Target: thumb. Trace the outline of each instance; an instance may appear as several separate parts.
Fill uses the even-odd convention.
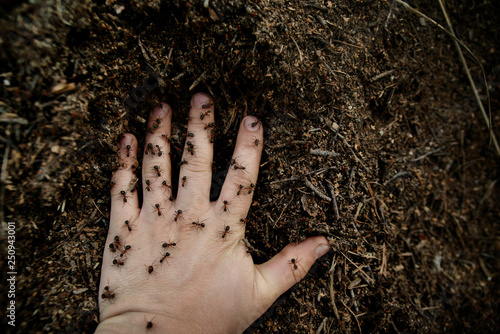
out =
[[[256,266],[256,270],[259,272],[257,285],[262,294],[261,297],[266,305],[270,305],[282,294],[298,282],[303,279],[316,260],[326,254],[332,248],[325,237],[318,236],[309,238],[298,244],[289,244],[279,253],[265,263]]]

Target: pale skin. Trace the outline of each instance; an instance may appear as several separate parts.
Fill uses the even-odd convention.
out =
[[[119,143],[119,159],[121,166],[112,177],[110,225],[104,252],[99,293],[100,321],[96,333],[134,333],[149,332],[174,333],[241,333],[267,310],[278,297],[304,277],[315,261],[329,251],[330,247],[325,237],[311,237],[298,244],[290,244],[266,263],[255,265],[243,241],[245,230],[245,218],[249,210],[257,180],[263,144],[263,125],[255,117],[247,116],[241,123],[232,161],[218,200],[211,203],[209,197],[212,173],[213,145],[208,124],[215,121],[213,101],[209,95],[198,93],[192,98],[186,143],[182,159],[188,162],[180,167],[179,183],[177,198],[171,198],[171,177],[170,146],[166,138],[170,137],[172,110],[165,102],[150,113],[142,169],[143,204],[140,209],[137,191],[130,191],[135,176],[133,170],[138,152],[138,141],[132,134],[124,134]]]

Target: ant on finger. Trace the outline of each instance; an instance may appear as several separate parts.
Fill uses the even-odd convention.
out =
[[[204,126],[204,130],[206,130],[210,128],[215,128],[216,124],[215,122],[210,122],[212,123],[209,123]]]
[[[185,176],[183,176],[181,180],[182,180],[182,184],[181,182],[182,187],[185,187],[187,181],[187,177]]]
[[[166,259],[166,258],[170,256],[170,253],[169,252],[165,252],[165,254],[163,254],[161,259],[159,260],[160,264],[164,262]]]
[[[129,143],[129,145],[126,145],[126,157],[130,157],[131,152],[129,151],[133,148],[132,147]]]
[[[242,190],[244,187],[241,183],[238,188],[238,190],[236,194],[238,197],[240,195]]]
[[[182,135],[186,138],[189,137],[192,137],[190,138],[194,137],[194,134],[189,132],[186,133]]]
[[[293,270],[297,270],[298,268],[298,267],[297,263],[301,261],[297,258],[298,259],[293,258],[289,261],[287,262],[292,265],[293,269]]]
[[[184,159],[180,161],[178,165],[180,167],[185,164],[187,165],[188,163],[189,162],[185,159]]]
[[[253,183],[252,182],[249,186],[248,194],[250,194],[254,191],[255,187],[255,184]]]
[[[126,195],[126,191],[125,190],[121,190],[120,192],[120,196],[122,196],[123,201],[125,204],[128,200],[129,197],[131,197]]]
[[[115,258],[112,262],[112,264],[118,266],[116,267],[120,267],[124,265],[124,261],[123,260],[119,260]]]
[[[253,138],[252,142],[257,148],[259,146],[260,140],[256,137],[254,137],[254,140]]]
[[[154,171],[159,178],[161,175],[161,167],[158,165],[154,165],[153,170],[154,168]]]
[[[161,134],[161,136],[166,142],[170,144],[171,142],[171,137],[167,136],[169,135],[165,133],[166,134]]]
[[[150,180],[145,180],[146,187],[145,188],[146,190],[150,192],[151,190],[152,192],[151,188],[151,184]]]
[[[148,274],[151,275],[154,273],[154,260],[152,264],[148,266],[149,265],[146,265]]]
[[[120,257],[123,257],[127,252],[128,251],[132,248],[131,247],[130,245],[126,245],[124,249],[120,254]]]

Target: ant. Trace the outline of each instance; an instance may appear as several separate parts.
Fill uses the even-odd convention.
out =
[[[166,253],[162,255],[162,257],[159,262],[162,263],[166,260],[166,258],[170,256],[170,254],[171,253],[167,252]]]
[[[166,142],[170,144],[171,142],[171,137],[168,136],[168,134],[161,134],[161,136]]]
[[[149,275],[152,275],[154,271],[154,261],[153,264],[148,266],[147,267],[147,271]]]
[[[213,102],[206,102],[204,103],[203,103],[202,107],[203,109],[207,109],[213,107],[214,103],[213,105]],[[210,112],[211,112],[211,110],[207,111]]]
[[[197,221],[193,221],[192,224],[192,226],[200,230],[202,230],[205,226],[205,225],[204,221],[206,221],[206,219],[202,221],[201,223],[199,220],[199,218]]]
[[[132,230],[132,226],[129,220],[125,220],[125,221],[124,223],[130,233]]]
[[[109,244],[109,248],[111,252],[116,252],[115,244],[114,243],[110,243],[112,244]]]
[[[146,188],[147,191],[151,191],[151,184],[150,180],[145,180]]]
[[[128,145],[126,145],[126,151],[127,149],[126,156],[126,157],[130,157],[130,151],[132,147],[130,144]]]
[[[230,227],[229,225],[228,225],[224,227],[223,234],[222,232],[221,238],[225,239],[227,234],[229,233]]]
[[[185,176],[183,176],[182,179],[182,184],[181,182],[182,187],[185,187],[185,185],[187,181],[187,177]]]
[[[208,116],[211,112],[213,110],[207,110],[207,111],[200,113],[200,119],[203,120],[205,116]]]
[[[298,259],[292,258],[288,263],[292,265],[293,265],[293,269],[296,270],[298,269],[297,263],[301,261],[297,258]]]
[[[111,245],[110,243],[110,248],[115,248],[116,250],[120,250],[119,249],[121,245],[119,240],[119,236],[115,236],[114,239],[113,243]]]
[[[214,130],[213,129],[210,133],[210,143],[214,143],[215,141],[216,134]]]
[[[178,210],[173,214],[175,215],[174,220],[176,223],[177,221],[177,220],[182,218],[181,215],[183,211],[182,210]]]
[[[172,189],[172,188],[165,179],[164,181],[163,179],[162,185],[168,189]]]
[[[135,171],[139,166],[139,162],[138,160],[134,158],[134,161],[132,165],[131,164],[131,169]]]
[[[229,205],[232,203],[226,200],[221,201],[223,202],[223,205],[222,210],[225,212],[229,212],[228,205]]]
[[[162,146],[161,148],[158,144],[155,145],[157,152],[157,154],[159,157],[163,155],[163,152],[161,150]]]
[[[251,124],[252,128],[262,123],[261,122],[260,120],[256,120],[258,121],[254,122]]]
[[[236,163],[233,165],[233,167],[236,171],[237,169],[244,170],[247,168],[243,166]]]
[[[129,197],[131,197],[126,195],[126,191],[125,190],[121,190],[120,193],[121,196],[123,196],[123,201],[125,204],[128,200]]]
[[[127,168],[127,164],[123,162],[123,163],[118,162],[114,165],[114,169],[119,169],[121,170]]]
[[[158,204],[156,204],[153,206],[157,212],[157,215],[160,216],[162,215],[160,204],[156,203]]]
[[[182,135],[187,138],[188,137],[192,137],[190,138],[194,137],[194,134],[189,132],[188,132],[185,134]]]
[[[161,170],[160,166],[156,165],[153,167],[153,168],[157,176],[160,177],[161,175]]]
[[[189,151],[187,152],[191,153],[191,155],[194,155],[194,144],[193,144],[189,141],[187,141],[186,144],[188,147],[187,146],[186,151]]]
[[[209,123],[204,126],[204,130],[206,130],[210,128],[214,128],[216,125],[216,123],[214,122],[210,122],[212,123]]]
[[[151,320],[147,322],[146,327],[146,329],[151,329],[153,326],[153,322],[151,321],[155,318],[151,319]]]
[[[184,160],[180,161],[178,165],[179,167],[185,164],[186,164],[187,166],[188,162],[186,159],[182,159]]]
[[[256,147],[258,147],[260,142],[260,140],[255,137],[254,136],[254,140],[252,141]]]
[[[124,261],[122,260],[114,259],[112,263],[118,267],[122,266],[124,265]]]
[[[255,187],[255,184],[253,183],[251,183],[249,187],[248,194],[250,194],[254,191]]]
[[[125,255],[127,252],[128,251],[132,248],[131,247],[130,245],[126,245],[124,249],[120,254],[120,257],[124,257],[122,256]]]
[[[242,225],[246,225],[248,223],[248,219],[246,218],[240,218],[240,222]]]
[[[153,155],[155,155],[154,150],[153,144],[151,143],[147,143],[146,148],[144,153],[146,154],[151,153]]]
[[[168,249],[170,247],[176,247],[176,242],[168,242],[170,243],[164,242],[162,245],[162,247]]]
[[[236,194],[238,196],[239,196],[241,192],[244,187],[244,186],[240,184],[238,188],[238,190]]]
[[[103,293],[101,294],[101,298],[104,299],[108,299],[110,300],[114,298],[115,296],[115,294],[110,290],[109,286],[105,286],[104,289]]]
[[[155,129],[157,129],[161,123],[161,118],[156,118],[154,122],[153,127]]]
[[[110,189],[113,189],[116,184],[117,183],[112,180],[110,183]]]

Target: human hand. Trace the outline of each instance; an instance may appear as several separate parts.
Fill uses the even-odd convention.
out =
[[[169,105],[163,104],[152,111],[148,123],[142,170],[143,203],[140,209],[138,191],[132,191],[136,178],[134,170],[137,165],[138,142],[132,134],[125,134],[120,141],[119,154],[121,167],[115,172],[112,180],[110,225],[103,258],[99,295],[100,321],[96,333],[135,333],[145,331],[156,331],[166,333],[233,333],[242,332],[266,311],[279,296],[304,277],[315,261],[331,249],[325,237],[312,237],[298,244],[290,244],[265,264],[255,265],[244,244],[245,218],[249,210],[258,174],[263,144],[263,126],[255,117],[247,116],[241,123],[231,164],[218,200],[211,203],[209,197],[211,183],[213,150],[210,123],[214,122],[213,102],[210,96],[198,92],[192,99],[185,149],[181,161],[187,161],[180,168],[177,199],[172,199],[169,147],[172,111]]]

